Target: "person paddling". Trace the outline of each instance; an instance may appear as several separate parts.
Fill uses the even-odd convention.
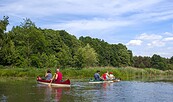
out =
[[[59,68],[57,68],[56,71],[55,78],[55,82],[61,82],[62,80],[62,78],[63,74],[61,73]]]
[[[109,80],[109,76],[110,78],[109,73],[108,71],[102,75],[103,80]]]
[[[63,76],[61,72],[60,71],[59,66],[56,70],[56,72],[50,82],[49,86],[51,86],[52,82],[53,82],[57,83],[62,81],[62,76]]]
[[[102,81],[102,79],[100,77],[100,73],[99,75],[100,71],[98,69],[97,71],[94,75],[95,81]]]

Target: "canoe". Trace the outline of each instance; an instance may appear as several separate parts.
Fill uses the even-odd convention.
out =
[[[100,81],[90,80],[89,83],[108,83],[119,82],[121,80],[119,79],[115,79],[113,80],[106,80]]]
[[[68,78],[67,80],[60,82],[53,82],[52,81],[51,86],[60,87],[70,87],[71,86],[70,81]],[[36,81],[40,84],[47,85],[49,85],[51,81],[49,80],[36,79],[38,80]]]
[[[113,79],[113,82],[117,82],[121,81],[121,79]]]

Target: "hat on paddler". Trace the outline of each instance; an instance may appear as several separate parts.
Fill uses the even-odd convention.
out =
[[[113,74],[113,72],[108,73],[111,74]]]

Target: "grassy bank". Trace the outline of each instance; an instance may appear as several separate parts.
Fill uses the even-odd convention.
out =
[[[132,80],[138,78],[142,78],[165,77],[172,77],[173,75],[173,71],[171,70],[163,71],[155,69],[148,68],[142,69],[133,68],[129,67],[123,68],[113,68],[109,67],[103,68],[95,67],[97,68],[89,68],[77,69],[71,68],[61,69],[61,71],[63,74],[64,79],[68,78],[72,79],[87,78],[92,78],[94,74],[97,70],[99,70],[101,71],[100,75],[101,75],[107,71],[112,72],[118,78],[120,78],[124,80]],[[44,76],[45,73],[47,69],[45,68],[11,68],[1,68],[0,71],[0,77],[25,77],[23,78],[31,77],[33,78],[39,76]],[[53,74],[55,72],[55,68],[51,68]]]

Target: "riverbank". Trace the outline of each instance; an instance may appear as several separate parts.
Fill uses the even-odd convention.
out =
[[[164,71],[156,69],[148,68],[143,69],[128,67],[122,68],[104,67],[96,67],[92,68],[85,68],[81,69],[69,68],[61,69],[62,74],[63,72],[63,77],[64,79],[68,78],[73,79],[88,78],[92,78],[94,74],[97,70],[99,70],[101,71],[100,75],[101,75],[107,71],[112,72],[118,78],[120,78],[124,80],[132,80],[138,78],[142,79],[140,78],[161,77],[172,77],[173,75],[173,70],[168,70]],[[46,72],[47,68],[1,68],[0,71],[0,77],[14,77],[25,78],[30,77],[34,78],[38,76],[44,76],[45,72]],[[55,73],[55,68],[50,68],[52,71],[52,73]]]

